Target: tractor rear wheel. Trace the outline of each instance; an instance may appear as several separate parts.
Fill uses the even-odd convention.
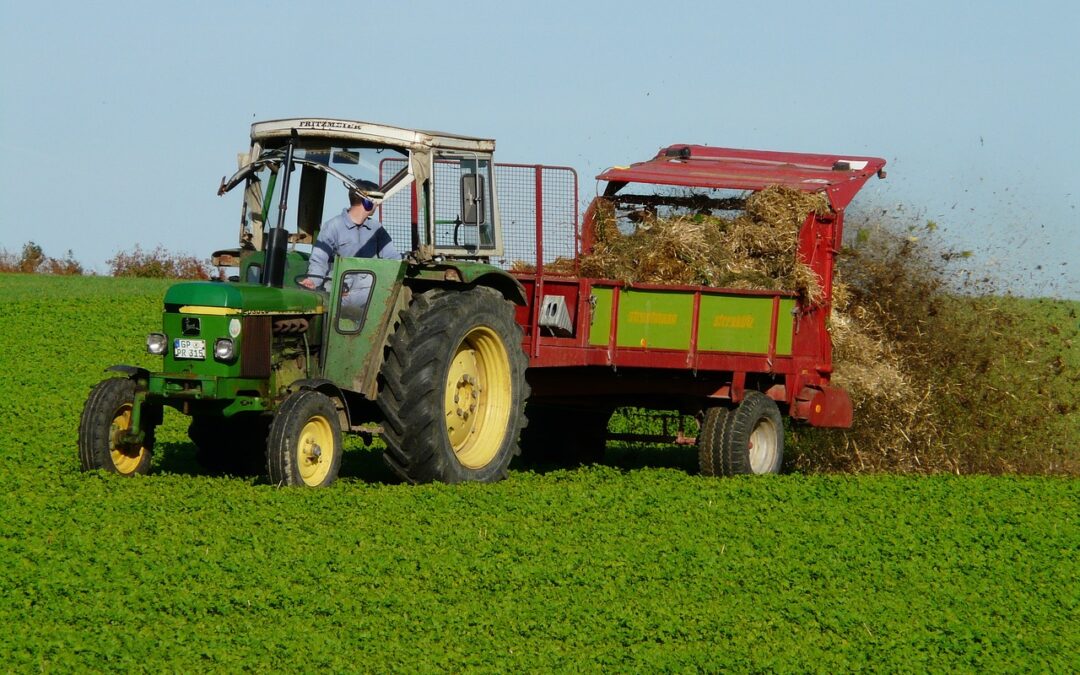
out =
[[[136,444],[124,442],[123,437],[131,428],[135,389],[135,382],[129,379],[113,378],[102,381],[92,389],[81,415],[78,444],[82,470],[87,471],[100,469],[127,476],[149,473],[155,437],[153,426],[143,428],[144,436],[141,442]]]
[[[711,408],[707,411],[699,441],[699,458],[705,458],[702,462],[702,474],[715,475],[717,470],[724,475],[755,474],[779,474],[783,459],[784,432],[782,420],[778,407],[772,399],[757,391],[748,391],[736,409],[728,411],[722,408]]]
[[[323,487],[330,485],[337,477],[342,459],[342,445],[340,423],[337,409],[329,397],[316,391],[302,390],[289,395],[279,407],[271,424],[266,446],[267,469],[271,482],[277,485]]]
[[[380,379],[378,402],[384,416],[385,460],[392,470],[409,482],[492,482],[505,478],[510,460],[519,453],[518,436],[521,428],[523,403],[528,394],[524,375],[526,360],[521,347],[522,333],[514,318],[514,306],[493,289],[478,287],[462,292],[434,290],[418,294],[400,317],[400,323],[390,341]]]

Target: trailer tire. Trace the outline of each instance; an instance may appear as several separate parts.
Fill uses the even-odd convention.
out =
[[[759,474],[776,474],[780,472],[783,458],[784,435],[782,418],[775,402],[759,391],[748,391],[739,405],[725,418],[721,437],[721,469],[724,475]]]
[[[82,471],[88,471],[100,469],[126,476],[143,475],[149,473],[155,437],[154,427],[144,428],[144,439],[138,447],[125,447],[116,442],[116,434],[130,429],[136,383],[130,379],[110,378],[99,383],[91,390],[81,415],[78,444]]]
[[[705,410],[697,441],[699,465],[701,475],[713,477],[723,475],[724,460],[723,445],[722,441],[725,424],[731,412],[728,408],[721,406],[713,406]]]
[[[266,462],[270,481],[276,485],[318,487],[327,487],[337,478],[342,458],[342,441],[338,411],[329,397],[316,391],[302,390],[288,396],[278,408],[271,425],[266,445]]]
[[[530,462],[551,462],[562,465],[584,465],[602,462],[606,451],[606,436],[610,419],[613,411],[608,409],[572,408],[533,403],[528,403],[524,410],[529,425],[521,433],[521,445],[523,456]]]
[[[493,482],[505,478],[510,460],[519,453],[518,438],[523,421],[522,409],[529,390],[524,378],[526,359],[521,347],[522,333],[514,318],[514,306],[493,288],[477,287],[460,292],[437,289],[418,294],[400,317],[400,323],[389,342],[380,378],[380,390],[377,401],[384,416],[385,461],[394,472],[411,483],[442,482]]]

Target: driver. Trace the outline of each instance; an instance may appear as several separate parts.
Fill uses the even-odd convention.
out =
[[[388,233],[380,222],[371,217],[376,205],[362,193],[377,191],[379,186],[370,181],[357,181],[360,190],[349,190],[350,207],[323,223],[311,253],[307,275],[300,283],[307,288],[315,289],[329,273],[330,266],[336,256],[393,259],[401,258]]]
[[[396,250],[388,233],[380,222],[371,218],[376,205],[359,190],[349,190],[350,207],[323,223],[310,257],[307,275],[300,281],[301,285],[313,290],[323,285],[335,256],[392,259],[400,259],[401,255]],[[362,318],[370,293],[372,278],[371,274],[359,274],[346,280],[341,299],[341,312],[343,317],[358,321]],[[377,191],[379,186],[369,181],[358,181],[359,189],[365,192]]]

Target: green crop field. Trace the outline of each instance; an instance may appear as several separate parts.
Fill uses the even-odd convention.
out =
[[[578,469],[513,470],[508,480],[495,485],[409,486],[394,483],[375,450],[350,440],[341,480],[326,490],[279,489],[259,480],[199,476],[183,417],[170,410],[160,431],[153,476],[133,479],[78,471],[76,427],[84,396],[111,363],[155,364],[142,348],[145,334],[158,326],[164,281],[0,275],[0,367],[5,389],[0,406],[0,621],[8,633],[0,643],[1,669],[14,672],[108,670],[199,671],[674,670],[974,670],[1075,671],[1080,663],[1080,483],[1070,478],[1012,477],[792,475],[750,479],[708,479],[695,475],[693,449],[611,448],[606,464]]]

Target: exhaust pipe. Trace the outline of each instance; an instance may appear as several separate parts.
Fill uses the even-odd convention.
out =
[[[284,173],[282,181],[277,225],[270,231],[265,248],[265,260],[262,278],[262,284],[268,287],[282,288],[284,281],[288,240],[288,233],[284,227],[294,151],[294,147],[297,137],[297,132],[293,128],[287,147],[286,156],[282,168]]]

